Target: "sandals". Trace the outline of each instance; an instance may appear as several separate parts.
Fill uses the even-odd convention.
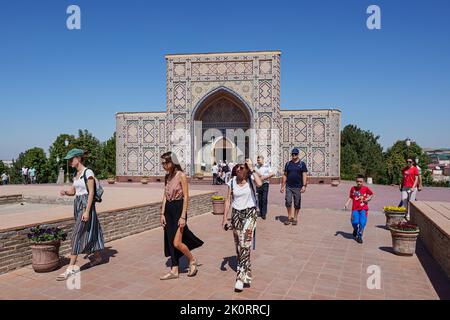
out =
[[[80,270],[70,269],[72,270],[66,269],[67,270],[63,273],[57,276],[56,280],[59,281],[64,281],[66,280],[70,277],[76,274]]]
[[[198,272],[198,267],[197,269],[198,265],[199,265],[197,260],[196,259],[191,263],[189,265],[189,271],[187,275],[189,277],[194,277]]]
[[[292,218],[288,219],[283,223],[286,225],[288,225],[294,222],[294,219]]]
[[[160,280],[166,280],[175,279],[179,278],[179,275],[177,274],[175,274],[171,272],[169,272],[169,273],[161,277],[160,276]]]
[[[298,221],[293,219],[292,221],[292,225],[297,225],[298,223]]]

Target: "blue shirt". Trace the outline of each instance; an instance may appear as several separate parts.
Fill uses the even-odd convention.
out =
[[[287,163],[286,163],[284,171],[287,176],[287,180],[286,183],[288,187],[293,188],[302,188],[303,186],[303,174],[307,172],[308,172],[306,165],[303,161],[300,161],[296,163],[291,160]]]

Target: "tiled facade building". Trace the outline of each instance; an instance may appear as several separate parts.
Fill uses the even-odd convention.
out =
[[[340,111],[335,109],[305,110],[280,110],[280,51],[259,51],[251,52],[193,54],[166,54],[167,107],[165,112],[125,113],[117,113],[116,118],[117,150],[117,163],[116,174],[119,181],[139,180],[142,176],[159,177],[164,175],[160,162],[160,155],[169,150],[176,153],[187,173],[191,176],[201,172],[201,164],[206,165],[205,175],[210,175],[210,166],[214,161],[225,160],[235,162],[249,157],[255,160],[257,155],[264,155],[279,176],[285,163],[290,157],[290,150],[294,147],[299,148],[303,159],[307,164],[313,180],[325,182],[340,175]]]

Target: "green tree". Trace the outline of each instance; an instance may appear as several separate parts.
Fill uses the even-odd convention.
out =
[[[102,151],[101,158],[100,162],[101,170],[99,174],[99,178],[102,179],[108,178],[110,176],[115,176],[116,164],[116,134],[114,133],[112,137],[108,140],[102,144]]]
[[[385,167],[382,147],[378,141],[380,136],[375,136],[372,132],[363,130],[354,125],[348,125],[342,130],[341,139],[341,175],[343,179],[354,179],[356,175],[361,174],[367,177],[372,177],[375,182],[379,183],[385,181]]]
[[[92,135],[88,130],[79,130],[77,138],[70,145],[71,148],[78,148],[84,150],[85,154],[86,154],[85,165],[94,171],[94,173],[98,175],[99,172],[101,172],[102,158],[102,146],[99,140]]]
[[[67,174],[67,165],[66,160],[63,159],[71,148],[76,138],[72,135],[66,134],[60,134],[49,148],[49,157],[48,161],[49,175],[48,181],[52,183],[56,183],[59,171],[59,168],[63,168],[66,176]],[[66,148],[65,142],[67,138],[69,145]],[[57,162],[57,158],[59,158],[59,162]],[[71,171],[69,167],[69,175]]]
[[[4,173],[5,172],[7,172],[7,169],[3,161],[0,160],[0,175]]]

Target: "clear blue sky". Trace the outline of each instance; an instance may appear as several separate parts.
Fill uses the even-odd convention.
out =
[[[61,0],[29,1],[17,0],[0,2],[0,159],[10,159],[30,147],[39,146],[46,150],[59,133],[76,134],[79,128],[87,129],[101,140],[109,138],[115,130],[115,111],[149,111],[166,110],[164,53],[235,51],[277,49],[282,50],[281,71],[281,105],[283,109],[337,107],[343,111],[343,125],[352,123],[381,135],[381,143],[386,147],[398,139],[408,136],[427,147],[450,147],[450,0],[418,1],[391,0],[243,1],[213,1]],[[82,31],[69,31],[66,27],[66,8],[71,4],[80,5],[82,13]],[[371,4],[380,5],[382,12],[382,30],[372,32],[366,28],[366,9]]]

